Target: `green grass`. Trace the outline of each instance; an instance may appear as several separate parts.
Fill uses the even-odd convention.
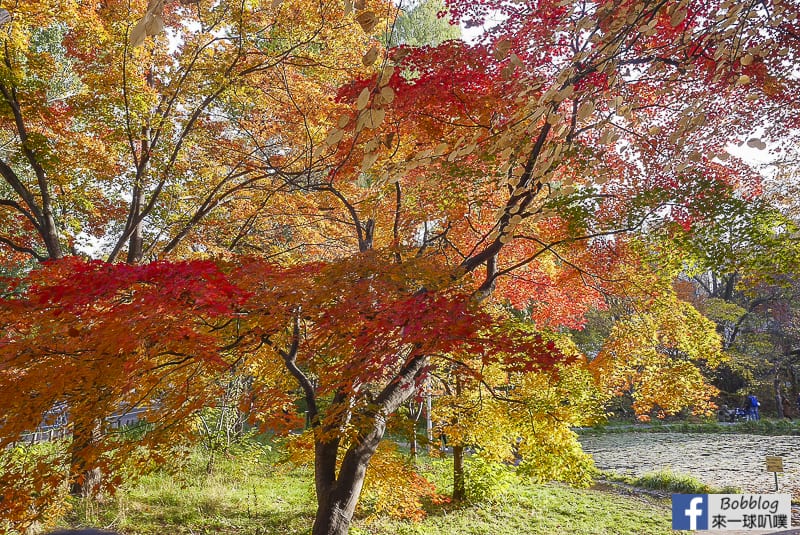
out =
[[[408,534],[443,535],[457,534],[528,535],[551,535],[564,534],[587,535],[642,535],[673,534],[667,505],[645,498],[624,496],[600,490],[575,489],[560,484],[534,485],[517,484],[510,492],[505,502],[491,505],[476,505],[460,508],[444,508],[431,514],[422,522],[417,524],[382,519],[369,526],[358,526],[352,533],[373,535]]]
[[[207,458],[196,451],[177,474],[159,471],[141,478],[134,484],[121,489],[115,496],[107,498],[102,504],[93,504],[77,499],[73,513],[66,521],[72,527],[90,526],[111,528],[127,534],[152,535],[167,533],[182,534],[243,534],[254,535],[278,533],[305,533],[313,520],[314,501],[311,472],[307,469],[275,466],[268,455],[250,455],[219,459],[212,475],[205,473]]]
[[[670,469],[665,469],[644,474],[640,476],[625,476],[607,472],[603,473],[603,477],[607,480],[621,482],[634,487],[663,491],[667,493],[708,494],[729,494],[742,493],[741,489],[734,487],[717,487],[707,484],[692,476],[676,472]]]
[[[212,475],[205,474],[205,458],[198,452],[188,457],[181,471],[175,475],[157,471],[124,488],[101,504],[90,504],[76,500],[72,514],[61,524],[72,527],[103,527],[117,530],[128,535],[185,534],[277,535],[309,532],[313,519],[315,503],[311,469],[274,465],[274,455],[258,454],[222,459]],[[357,518],[351,531],[354,535],[429,534],[555,535],[562,534],[589,535],[670,535],[669,503],[644,497],[622,495],[605,489],[576,489],[557,484],[535,485],[515,480],[504,499],[488,504],[430,506],[425,521],[415,523],[379,518],[368,521],[364,518]],[[424,468],[441,487],[447,486],[447,462],[426,460]]]

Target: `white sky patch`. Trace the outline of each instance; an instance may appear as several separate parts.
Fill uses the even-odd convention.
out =
[[[461,25],[462,40],[471,45],[474,45],[480,42],[484,35],[496,27],[508,18],[500,13],[491,14],[482,25],[473,27],[466,27],[462,20]]]

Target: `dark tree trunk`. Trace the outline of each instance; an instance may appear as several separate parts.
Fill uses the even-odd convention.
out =
[[[334,478],[338,440],[326,443],[315,443],[315,478],[318,506],[312,532],[313,535],[346,535],[362,490],[367,467],[385,433],[385,424],[382,418],[373,418],[373,431],[360,437],[359,443],[350,447],[344,457],[338,476]]]
[[[433,440],[433,427],[431,411],[432,409],[432,397],[429,391],[426,394],[426,404],[425,408],[426,422],[426,441],[427,451],[430,453]]]
[[[140,221],[135,224],[129,239],[128,252],[126,259],[126,263],[131,264],[137,264],[141,262],[143,258],[143,243],[142,222]],[[132,202],[134,203],[133,212],[136,219],[140,217],[141,210],[144,204],[144,191],[137,185],[134,189]]]
[[[453,458],[454,462],[453,471],[453,479],[454,483],[453,492],[453,501],[463,501],[466,497],[464,463],[464,448],[463,444],[453,445]],[[457,397],[462,394],[463,387],[461,377],[456,377],[456,387],[455,392]],[[456,418],[454,423],[458,423]]]
[[[141,159],[133,187],[129,222],[133,227],[130,235],[126,262],[130,264],[135,264],[140,263],[143,257],[143,236],[141,214],[145,201],[145,193],[143,184],[146,173],[149,160],[149,141],[150,131],[147,126],[142,126],[141,153]],[[148,83],[152,79],[148,77]]]
[[[362,490],[368,465],[385,433],[387,417],[396,411],[413,393],[416,387],[416,379],[428,362],[426,357],[419,355],[409,360],[393,382],[386,386],[375,399],[374,409],[359,415],[359,419],[365,425],[345,454],[337,476],[336,463],[340,443],[338,438],[328,438],[336,435],[333,422],[320,425],[319,417],[314,418],[321,433],[329,441],[315,440],[315,482],[318,505],[312,535],[346,535]],[[333,402],[346,402],[345,394],[337,393]],[[316,415],[315,396],[309,396],[313,409]],[[292,369],[297,370],[291,359],[285,359]],[[308,392],[308,380],[301,380]]]
[[[352,415],[348,409],[340,411],[338,416],[331,416],[326,420],[318,410],[315,386],[306,374],[298,367],[296,360],[301,338],[300,320],[297,315],[293,321],[291,345],[287,348],[276,348],[289,372],[293,375],[304,392],[308,408],[310,421],[315,433],[315,484],[318,506],[312,531],[312,535],[346,535],[362,490],[368,465],[385,433],[387,419],[412,395],[416,388],[418,376],[427,365],[429,359],[423,355],[410,356],[397,375],[375,398],[370,407],[358,415],[361,430],[346,451],[337,475],[337,461],[340,444],[340,430],[345,421],[350,420]],[[347,391],[343,389],[336,392],[329,407],[333,414],[338,413],[332,407],[349,407]],[[266,337],[262,340],[272,347],[276,346]]]
[[[414,400],[410,400],[407,405],[409,411],[408,416],[411,425],[409,438],[410,456],[413,460],[417,457],[418,451],[418,446],[417,427],[419,420],[423,413],[424,409],[424,404],[421,402],[418,403]]]
[[[94,419],[87,421],[76,421],[73,428],[72,442],[70,446],[70,457],[69,488],[70,494],[77,497],[90,498],[96,495],[101,482],[101,470],[96,466],[97,455],[94,449],[101,436],[101,420]]]
[[[778,418],[782,418],[785,416],[783,408],[783,400],[781,384],[782,382],[780,376],[780,369],[778,363],[775,363],[773,369],[773,381],[775,398],[777,415]]]
[[[454,462],[453,473],[454,478],[453,495],[453,501],[463,501],[466,497],[464,463],[464,445],[459,445],[457,446],[453,446],[453,458]]]
[[[44,240],[48,254],[49,259],[60,259],[63,257],[63,253],[58,236],[57,227],[52,212],[52,210],[49,201],[43,206],[43,215],[42,236]]]

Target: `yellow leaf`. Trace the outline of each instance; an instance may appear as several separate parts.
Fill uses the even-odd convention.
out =
[[[362,62],[364,66],[370,66],[375,62],[378,57],[378,50],[376,46],[372,46],[368,52],[362,57]]]
[[[589,117],[595,110],[595,106],[594,102],[590,101],[586,101],[579,107],[577,115],[579,120],[583,120]]]
[[[129,41],[132,47],[138,47],[144,44],[145,39],[147,34],[146,27],[146,16],[139,20],[132,30],[129,37]]]
[[[343,137],[344,131],[340,129],[335,129],[330,132],[326,138],[325,143],[329,145],[333,145],[339,142]]]
[[[381,96],[386,103],[390,103],[394,101],[395,94],[394,90],[388,86],[382,87],[380,92]]]
[[[687,15],[687,11],[682,9],[677,9],[673,14],[670,21],[672,26],[675,27],[681,24],[685,19]]]
[[[575,89],[574,85],[570,84],[562,89],[557,93],[557,97],[559,102],[572,97]]]
[[[380,108],[381,109],[370,109],[370,128],[375,129],[382,123],[385,118],[386,113],[384,109]]]
[[[355,19],[360,25],[365,33],[370,33],[374,30],[378,23],[378,19],[374,12],[370,11],[364,11],[356,16]]]
[[[360,132],[365,126],[368,120],[370,119],[370,115],[368,110],[362,110],[357,119],[355,129],[356,132]]]
[[[163,18],[159,15],[155,14],[156,15],[146,15],[145,19],[146,18],[150,17],[146,24],[146,32],[148,36],[155,36],[162,32],[164,28]]]
[[[394,73],[395,69],[393,66],[390,65],[383,68],[379,78],[379,86],[383,87],[387,85]]]
[[[362,165],[362,171],[366,171],[374,164],[378,157],[378,152],[365,154],[364,159]]]
[[[505,38],[495,43],[495,50],[493,51],[493,55],[497,60],[501,60],[505,58],[508,54],[510,50],[513,43],[510,38]]]
[[[360,92],[356,102],[358,110],[363,110],[368,104],[371,93],[370,88],[366,87]]]

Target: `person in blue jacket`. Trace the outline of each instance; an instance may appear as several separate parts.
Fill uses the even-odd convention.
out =
[[[747,413],[747,420],[756,421],[760,419],[759,410],[760,404],[756,396],[751,392],[747,397],[746,405]]]

